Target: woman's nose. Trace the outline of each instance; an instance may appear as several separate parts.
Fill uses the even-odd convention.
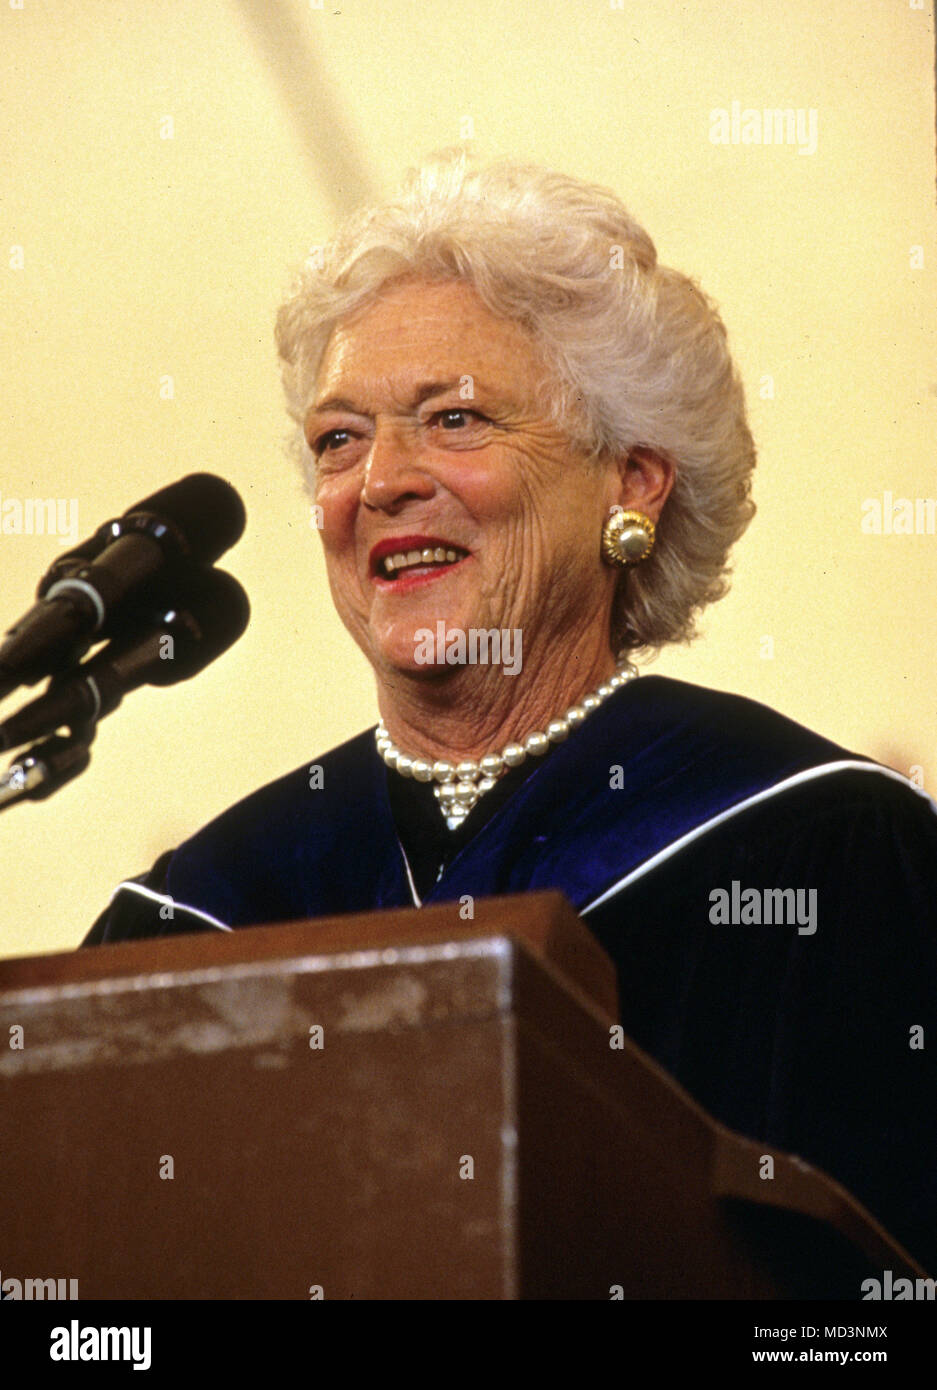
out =
[[[430,498],[437,486],[430,473],[420,463],[416,441],[397,431],[384,433],[377,431],[366,462],[361,498],[365,505],[376,509],[396,510],[408,500]]]

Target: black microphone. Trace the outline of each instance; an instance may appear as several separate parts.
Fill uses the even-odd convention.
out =
[[[0,699],[20,684],[33,684],[51,672],[75,665],[95,641],[122,635],[139,623],[140,602],[159,600],[176,587],[176,572],[189,563],[211,564],[242,536],[246,519],[243,501],[232,486],[214,474],[191,474],[134,505],[124,515],[99,527],[92,537],[56,561],[39,584],[39,601],[10,629],[0,647]]]
[[[245,632],[251,611],[246,592],[235,578],[223,570],[203,568],[188,572],[185,591],[175,605],[166,605],[143,631],[113,641],[80,666],[54,679],[45,693],[24,706],[0,724],[0,750],[13,749],[64,726],[92,725],[118,707],[124,695],[144,684],[167,686],[192,677],[227,650]]]
[[[212,565],[239,538],[244,529],[245,517],[243,505],[237,493],[225,480],[209,473],[196,473],[161,489],[133,505],[119,518],[102,523],[90,538],[57,558],[45,573],[37,588],[37,597],[42,599],[56,582],[72,576],[84,565],[93,560],[117,537],[156,521],[184,531],[191,525],[193,515],[201,528],[198,536],[199,560]],[[232,529],[238,530],[233,539],[229,538]]]

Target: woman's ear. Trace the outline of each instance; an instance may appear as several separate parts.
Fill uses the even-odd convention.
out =
[[[625,509],[643,512],[656,524],[674,483],[676,470],[673,461],[665,455],[649,447],[638,445],[617,461],[619,480],[616,502]]]

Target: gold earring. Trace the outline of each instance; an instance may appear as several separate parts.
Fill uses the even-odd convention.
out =
[[[616,510],[605,523],[602,534],[602,555],[610,565],[624,567],[641,562],[650,555],[655,543],[656,533],[654,524],[650,518],[641,512],[629,510]]]

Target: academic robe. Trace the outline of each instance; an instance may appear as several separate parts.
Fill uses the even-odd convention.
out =
[[[122,884],[84,942],[88,945],[175,932],[241,926],[550,888],[562,889],[616,964],[624,1030],[721,1122],[753,1138],[799,1155],[841,1181],[933,1274],[937,1274],[937,804],[898,773],[845,750],[757,702],[657,676],[642,676],[619,689],[543,759],[530,760],[513,788],[472,832],[471,815],[437,879],[418,892],[393,813],[388,772],[368,731],[250,795],[156,862],[149,874]]]

